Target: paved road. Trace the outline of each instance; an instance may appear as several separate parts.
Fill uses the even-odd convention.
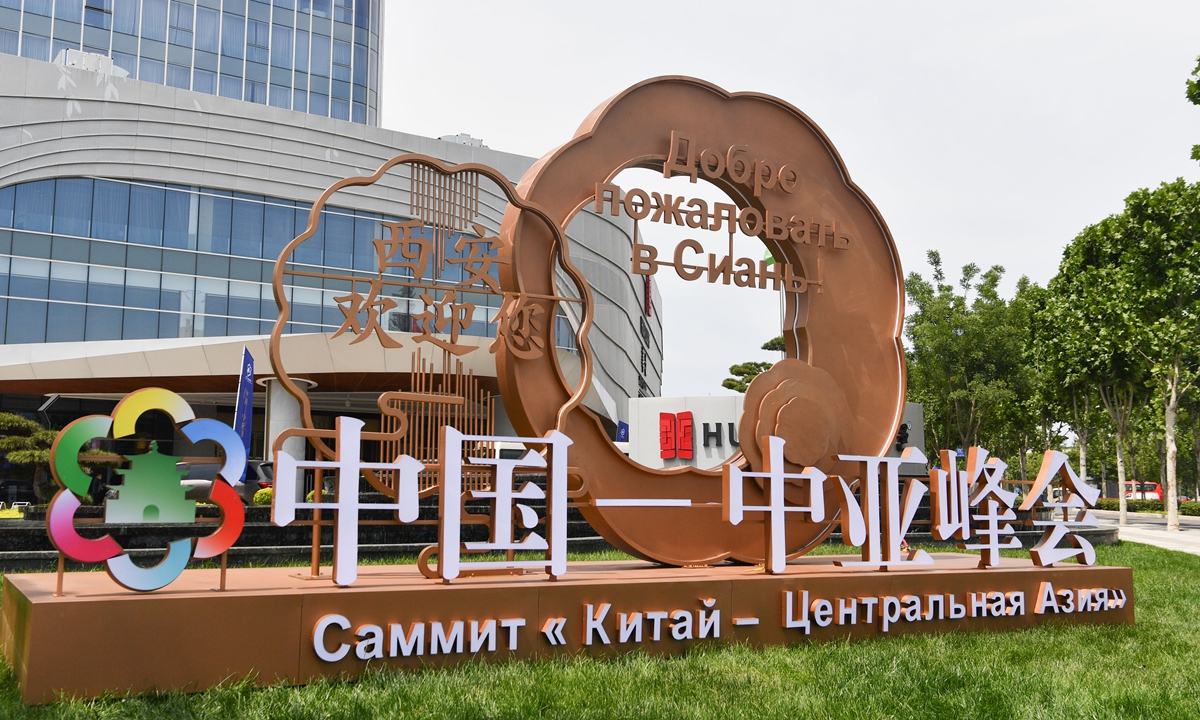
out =
[[[1180,516],[1180,532],[1170,532],[1166,531],[1166,518],[1144,513],[1128,513],[1128,525],[1119,526],[1119,538],[1124,541],[1138,542],[1200,556],[1200,517]],[[1120,513],[1113,511],[1094,511],[1102,526],[1118,526]]]

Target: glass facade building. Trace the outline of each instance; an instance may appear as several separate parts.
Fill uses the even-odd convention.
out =
[[[291,201],[203,188],[85,178],[60,178],[22,183],[0,189],[0,335],[4,344],[269,334],[278,315],[271,282],[276,256],[307,227],[311,206]],[[368,280],[378,275],[374,239],[383,237],[381,222],[402,219],[326,206],[316,233],[294,251],[292,269],[316,272],[332,270]],[[347,281],[294,276],[296,284],[285,288],[291,311],[286,333],[336,332],[347,318],[336,299],[351,290]],[[455,290],[459,301],[473,302],[475,309],[464,336],[494,337],[501,297],[456,285],[465,279],[462,264],[448,262],[435,280],[431,269],[423,279]],[[380,323],[390,331],[417,332],[413,316],[425,311],[419,288],[384,286],[396,305]],[[560,316],[556,336],[565,349],[573,350],[574,336],[565,316]],[[455,250],[457,235],[446,242],[447,259],[461,258],[466,251]],[[433,290],[431,296],[440,301],[445,291]],[[402,279],[405,269],[387,268]]]
[[[378,125],[378,87],[381,38],[381,0],[92,0],[0,0],[0,52],[51,62],[64,50],[72,49],[111,57],[131,77],[147,82],[372,125]]]

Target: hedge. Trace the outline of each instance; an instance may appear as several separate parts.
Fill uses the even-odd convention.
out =
[[[1163,502],[1151,500],[1127,500],[1127,509],[1131,512],[1154,512],[1161,513],[1166,511]],[[1179,502],[1179,511],[1180,515],[1195,516],[1200,516],[1200,502]],[[1119,499],[1109,498],[1097,500],[1096,509],[1119,511]]]

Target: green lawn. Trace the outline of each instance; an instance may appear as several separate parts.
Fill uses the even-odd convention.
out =
[[[584,658],[490,665],[470,664],[456,669],[413,673],[378,671],[352,683],[323,682],[302,687],[253,688],[243,683],[198,694],[63,703],[41,708],[23,707],[8,671],[0,682],[0,717],[95,718],[522,718],[527,717],[812,718],[947,718],[970,717],[1023,718],[1199,718],[1200,635],[1195,631],[1200,609],[1200,558],[1130,543],[1098,550],[1098,563],[1135,567],[1137,627],[1047,627],[1005,634],[966,633],[753,650],[746,647],[704,648],[680,658],[659,659],[637,654],[606,662]]]

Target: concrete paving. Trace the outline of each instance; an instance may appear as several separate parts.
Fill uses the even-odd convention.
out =
[[[1180,516],[1180,530],[1176,532],[1167,532],[1165,515],[1145,513],[1128,513],[1128,525],[1119,526],[1119,513],[1115,511],[1103,511],[1094,511],[1102,526],[1118,527],[1119,538],[1123,541],[1138,542],[1200,556],[1200,517]]]

